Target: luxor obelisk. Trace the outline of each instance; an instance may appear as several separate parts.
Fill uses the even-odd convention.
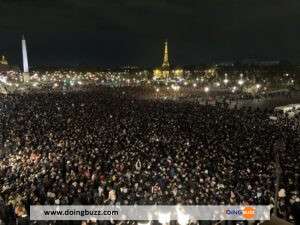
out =
[[[30,79],[29,71],[28,58],[26,42],[24,35],[22,37],[22,48],[23,64],[23,82],[28,82]]]

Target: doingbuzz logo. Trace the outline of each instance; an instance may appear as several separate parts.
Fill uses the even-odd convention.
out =
[[[247,220],[250,220],[254,218],[255,216],[255,207],[254,207],[246,206],[248,207],[244,207],[241,209],[229,209],[225,210],[225,214],[231,216],[239,216]]]

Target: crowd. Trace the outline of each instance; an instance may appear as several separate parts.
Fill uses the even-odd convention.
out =
[[[213,106],[185,102],[137,99],[111,88],[101,88],[97,91],[43,94],[11,95],[1,98],[1,137],[2,141],[0,167],[0,224],[10,225],[22,222],[22,218],[28,218],[30,205],[47,204],[119,204],[123,205],[142,204],[176,204],[180,203],[185,205],[258,204],[274,205],[275,197],[276,168],[280,165],[281,171],[279,187],[280,193],[279,200],[278,215],[288,220],[293,220],[293,207],[299,203],[298,181],[299,165],[299,125],[290,120],[273,121],[269,119],[270,111],[249,108],[229,109],[224,103]],[[278,139],[285,148],[273,148]]]

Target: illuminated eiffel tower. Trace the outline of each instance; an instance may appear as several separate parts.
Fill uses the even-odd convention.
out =
[[[156,79],[177,78],[183,76],[183,69],[177,67],[175,68],[171,68],[169,61],[168,42],[167,40],[165,41],[164,52],[163,61],[162,66],[154,69],[153,72],[153,78]]]
[[[165,42],[164,55],[163,61],[162,68],[169,68],[170,66],[168,52],[168,41],[166,40]]]

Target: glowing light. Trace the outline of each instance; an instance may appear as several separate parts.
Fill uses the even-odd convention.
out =
[[[0,79],[1,82],[6,83],[7,83],[7,77],[1,76]]]
[[[179,210],[177,212],[178,215],[177,220],[180,225],[187,225],[189,222],[189,215],[185,214]]]
[[[197,87],[197,84],[195,83],[193,83],[193,87]]]
[[[179,91],[180,90],[180,86],[172,84],[171,87],[174,91]]]
[[[210,88],[209,87],[205,87],[204,90],[207,94],[210,90]]]
[[[171,219],[170,213],[164,213],[166,214],[162,213],[159,213],[158,218],[159,223],[163,224],[164,225],[169,223],[170,221],[170,217]]]
[[[241,80],[238,80],[238,83],[241,87],[244,83],[244,80],[243,79],[239,79]]]
[[[38,74],[36,73],[34,73],[34,76],[33,74],[32,78],[37,79],[38,78]]]
[[[237,89],[237,87],[235,86],[232,87],[232,92],[234,93]]]
[[[215,83],[216,87],[219,87],[221,85],[219,84],[221,83],[217,82]]]
[[[161,90],[158,88],[156,88],[156,92],[159,92]]]
[[[177,76],[181,76],[183,74],[183,70],[181,69],[176,69],[175,72],[176,77]]]
[[[256,84],[256,88],[259,89],[261,88],[261,85],[260,84]]]

